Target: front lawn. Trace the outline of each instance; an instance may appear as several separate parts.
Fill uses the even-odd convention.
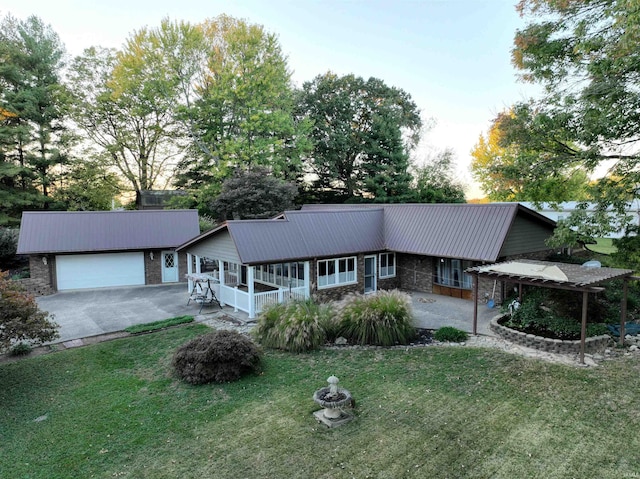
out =
[[[637,402],[640,367],[637,357],[606,362],[599,368],[582,369],[529,360],[492,350],[463,347],[434,347],[407,349],[323,350],[308,354],[265,353],[263,373],[226,385],[189,386],[176,380],[168,370],[172,353],[179,345],[208,329],[201,324],[138,336],[0,365],[0,477],[5,478],[253,478],[573,478],[635,478],[640,471],[640,409]],[[328,429],[316,423],[311,413],[318,408],[310,397],[334,373],[357,400],[356,420],[341,428]]]

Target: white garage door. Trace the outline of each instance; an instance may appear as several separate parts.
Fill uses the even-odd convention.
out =
[[[66,255],[56,256],[56,269],[58,290],[106,287],[133,285],[145,285],[144,257],[142,252],[132,252],[130,253],[114,253],[98,254]]]

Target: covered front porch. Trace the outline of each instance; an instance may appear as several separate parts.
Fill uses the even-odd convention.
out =
[[[243,264],[239,262],[187,253],[187,271],[188,289],[190,296],[196,290],[210,289],[221,306],[230,306],[236,311],[244,311],[251,320],[269,305],[287,302],[293,300],[303,300],[310,297],[310,266],[308,261],[274,263],[254,265]]]

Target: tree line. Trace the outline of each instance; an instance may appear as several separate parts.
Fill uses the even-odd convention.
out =
[[[119,50],[93,46],[70,60],[56,32],[34,15],[23,21],[7,15],[0,23],[0,224],[15,224],[24,209],[92,210],[110,208],[114,197],[125,191],[176,188],[189,192],[175,204],[220,217],[248,217],[255,213],[241,211],[242,205],[227,196],[249,191],[265,193],[264,203],[323,202],[464,202],[463,186],[454,179],[452,152],[440,152],[420,167],[415,164],[414,153],[424,127],[421,114],[410,94],[379,79],[323,72],[297,89],[292,82],[290,68],[277,36],[258,25],[223,15],[196,24],[165,19],[155,28],[144,27],[132,33]],[[225,181],[234,182],[235,188],[223,188]]]
[[[486,134],[481,136],[473,151],[472,173],[490,199],[500,201],[557,202],[575,200],[580,202],[578,211],[560,225],[557,236],[560,243],[574,242],[579,234],[595,237],[605,236],[621,225],[634,234],[638,226],[627,213],[629,204],[639,196],[640,186],[640,88],[640,3],[636,0],[521,0],[516,7],[529,24],[516,32],[512,52],[512,63],[519,72],[522,81],[540,85],[544,91],[541,97],[515,103],[497,116]],[[597,204],[597,213],[586,215],[587,201]]]

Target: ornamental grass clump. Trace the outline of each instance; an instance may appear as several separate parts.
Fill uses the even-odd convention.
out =
[[[330,306],[318,304],[310,299],[302,301],[293,301],[286,303],[273,305],[264,310],[258,318],[256,326],[253,330],[254,338],[262,345],[266,347],[299,353],[315,349],[323,345],[326,339],[325,326],[330,319],[332,313]]]
[[[408,295],[396,290],[391,291],[380,291],[375,294],[369,295],[352,294],[344,298],[338,305],[338,334],[344,337],[351,343],[363,345],[370,345],[389,346],[401,344],[407,344],[416,336],[411,307],[411,300]]]
[[[173,359],[173,366],[178,376],[185,381],[192,384],[203,384],[211,382],[223,383],[236,380],[242,376],[258,369],[261,357],[260,350],[251,339],[237,332],[220,330],[200,336],[182,345],[176,352]]]

